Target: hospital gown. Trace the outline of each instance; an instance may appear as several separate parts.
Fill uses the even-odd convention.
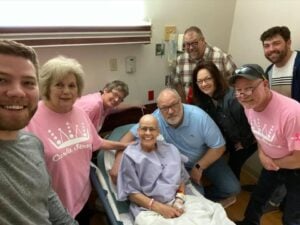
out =
[[[185,169],[183,164],[187,159],[185,156],[181,155],[175,146],[162,141],[157,141],[157,149],[150,152],[143,151],[139,142],[128,146],[124,152],[118,176],[117,186],[118,200],[127,200],[132,193],[141,193],[162,203],[169,204],[174,200],[177,190],[181,182],[188,182],[189,176]],[[139,206],[132,202],[130,204],[130,210],[135,218],[135,224],[149,225],[156,224],[193,225],[191,224],[230,225],[234,224],[227,217],[225,211],[220,204],[212,202],[206,199],[202,195],[196,196],[186,195],[185,212],[179,217],[172,219],[167,219],[155,212]]]

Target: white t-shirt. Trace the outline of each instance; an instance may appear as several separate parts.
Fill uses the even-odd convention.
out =
[[[276,67],[278,66],[274,65],[271,72],[272,75],[271,84],[272,89],[288,97],[291,97],[291,89],[293,74],[293,70],[295,59],[297,54],[294,50],[293,52],[287,63],[282,67]]]

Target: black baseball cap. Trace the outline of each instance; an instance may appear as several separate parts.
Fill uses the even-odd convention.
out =
[[[243,77],[249,80],[253,80],[260,79],[266,80],[266,75],[261,67],[257,64],[246,64],[235,70],[233,75],[229,78],[229,83],[230,85],[234,85],[234,84],[239,77]]]

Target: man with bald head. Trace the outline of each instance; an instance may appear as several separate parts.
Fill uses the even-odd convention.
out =
[[[118,183],[117,187],[119,200],[130,200],[130,210],[135,219],[135,225],[164,224],[181,224],[187,220],[193,224],[198,225],[209,223],[214,223],[215,218],[218,217],[218,224],[223,225],[234,225],[227,217],[225,211],[221,206],[206,199],[202,196],[193,196],[190,187],[184,187],[190,177],[184,167],[184,162],[188,159],[181,155],[177,148],[173,145],[157,139],[160,133],[158,120],[153,115],[147,114],[140,119],[137,130],[139,138],[137,142],[128,146],[124,152],[118,176]],[[173,221],[171,218],[177,218]]]
[[[153,115],[158,121],[160,132],[166,142],[170,143],[176,146],[183,155],[187,156],[188,160],[185,164],[186,169],[189,171],[191,179],[199,190],[208,198],[215,201],[220,201],[226,207],[235,202],[235,196],[240,190],[239,182],[225,161],[222,157],[225,150],[225,142],[219,129],[212,119],[204,111],[197,107],[192,105],[183,104],[179,95],[175,89],[167,88],[161,91],[157,99],[157,103],[158,109],[153,112]],[[138,135],[138,125],[136,125],[120,140],[128,142],[134,140]],[[202,174],[212,182],[212,188],[205,189],[205,193],[204,191],[201,182]],[[120,160],[120,156],[117,155],[116,161],[111,172],[118,171]]]

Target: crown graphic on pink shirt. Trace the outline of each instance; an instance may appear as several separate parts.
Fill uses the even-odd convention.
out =
[[[269,142],[271,142],[273,141],[275,136],[276,130],[275,130],[273,125],[269,127],[265,124],[262,125],[259,119],[254,119],[256,120],[251,121],[251,128],[254,134],[259,137]]]
[[[79,125],[77,124],[71,124],[68,122],[66,122],[64,127],[57,128],[57,130],[53,130],[49,129],[47,134],[51,137],[48,138],[49,141],[55,148],[60,149],[65,148],[72,145],[86,141],[89,139],[89,135],[88,128],[87,130],[84,123],[83,123]]]

